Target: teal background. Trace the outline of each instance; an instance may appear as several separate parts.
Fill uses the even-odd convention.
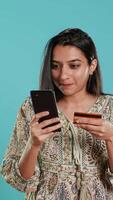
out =
[[[95,42],[100,60],[103,78],[104,90],[109,93],[113,93],[113,22],[113,0],[82,0],[31,0],[0,0],[0,162],[1,162],[10,138],[15,121],[16,114],[21,104],[29,93],[30,89],[35,89],[38,87],[39,71],[42,59],[43,49],[48,39],[52,37],[53,35],[66,28],[76,27],[80,28],[89,33]],[[5,200],[9,199],[14,200],[19,200],[24,199],[24,194],[15,190],[10,186],[0,177],[0,199]]]

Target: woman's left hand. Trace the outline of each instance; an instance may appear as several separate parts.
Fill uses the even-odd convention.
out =
[[[92,134],[92,135],[98,139],[99,139],[107,141],[113,141],[113,124],[111,122],[104,119],[91,118],[79,117],[74,117],[74,122],[73,122],[78,128],[82,128],[86,130]]]

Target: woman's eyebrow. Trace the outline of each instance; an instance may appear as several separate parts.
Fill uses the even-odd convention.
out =
[[[68,60],[67,63],[72,62],[76,62],[77,61],[81,62],[81,60],[77,58],[77,59]],[[52,60],[52,62],[59,63],[63,63],[60,61],[56,60]]]
[[[52,61],[52,62],[59,63],[61,61],[53,60]]]
[[[81,60],[77,58],[78,59],[75,59],[67,61],[68,62],[74,62],[78,61],[81,62]]]

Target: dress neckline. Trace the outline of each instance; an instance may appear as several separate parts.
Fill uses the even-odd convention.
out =
[[[97,112],[95,113],[100,112],[101,114],[102,104],[103,106],[103,101],[107,100],[106,99],[106,96],[104,95],[99,95],[96,100],[93,104],[88,110],[87,113],[89,113],[94,112],[92,113]],[[65,114],[65,113],[58,108],[58,112],[59,114],[64,116],[64,117],[68,122],[73,123]]]

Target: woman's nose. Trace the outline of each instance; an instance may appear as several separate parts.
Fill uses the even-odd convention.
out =
[[[63,66],[61,70],[60,77],[61,79],[65,79],[69,77],[70,76],[70,72],[68,68],[64,66],[64,68]]]

